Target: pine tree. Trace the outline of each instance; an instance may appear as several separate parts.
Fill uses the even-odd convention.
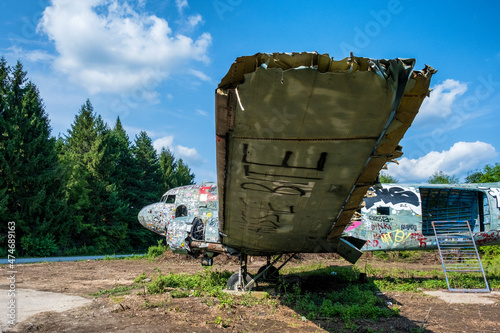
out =
[[[153,146],[152,141],[149,137],[146,132],[142,131],[136,136],[134,145],[132,149],[134,157],[140,171],[139,182],[140,180],[140,190],[143,195],[140,197],[139,204],[144,206],[151,203],[156,202],[165,190],[162,185],[162,181],[161,172],[156,152]]]
[[[13,69],[7,66],[3,58],[0,62],[0,111],[1,115],[0,126],[0,194],[4,195],[0,203],[0,223],[3,230],[6,226],[8,221],[16,221],[16,237],[21,243],[17,249],[24,255],[52,255],[58,251],[59,240],[65,232],[63,222],[66,218],[65,200],[62,192],[61,171],[55,150],[55,139],[50,137],[50,130],[49,121],[37,89],[35,85],[27,80],[25,71],[19,61]]]
[[[113,134],[99,116],[95,114],[91,103],[88,99],[75,118],[75,121],[68,132],[62,158],[69,171],[69,180],[67,188],[68,203],[72,209],[75,222],[74,235],[72,239],[74,248],[78,251],[84,252],[86,250],[79,250],[83,245],[89,253],[110,253],[121,250],[127,250],[127,225],[126,220],[128,205],[119,194],[118,185],[113,182],[113,178],[120,153],[115,145],[115,140]]]
[[[177,181],[178,186],[181,186],[194,184],[195,175],[191,171],[189,167],[184,163],[182,159],[178,159],[177,164],[177,166],[175,172],[175,177]]]
[[[145,202],[143,198],[145,195],[142,188],[140,179],[142,172],[132,153],[131,144],[128,137],[118,116],[115,126],[111,132],[111,141],[117,155],[116,160],[116,166],[112,178],[113,182],[117,187],[117,192],[121,200],[127,204],[127,210],[124,219],[128,226],[127,241],[130,248],[135,251],[145,251],[151,244],[155,244],[160,237],[141,226],[137,218],[140,209],[151,202]],[[154,202],[158,200],[156,191]]]
[[[175,172],[177,167],[177,164],[174,156],[170,149],[163,147],[160,154],[159,160],[159,164],[162,172],[163,184],[165,191],[167,191],[178,186]]]
[[[13,176],[11,171],[14,167],[13,161],[9,159],[15,158],[14,147],[15,142],[8,137],[14,132],[12,127],[14,126],[12,110],[7,106],[7,96],[10,91],[9,82],[10,69],[3,57],[0,60],[0,175],[3,177],[0,177],[0,216],[4,216],[7,221],[8,219],[8,204],[10,195],[8,190],[12,185],[12,179],[8,177]]]

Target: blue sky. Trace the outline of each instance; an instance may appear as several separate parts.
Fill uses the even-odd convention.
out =
[[[66,133],[82,104],[89,98],[97,111],[111,127],[119,116],[131,139],[144,129],[155,142],[155,147],[167,146],[180,158],[184,159],[195,173],[197,182],[216,180],[214,110],[214,90],[236,57],[261,52],[290,52],[313,51],[328,53],[336,59],[346,58],[351,51],[358,56],[374,58],[416,58],[418,71],[428,64],[439,70],[431,84],[433,91],[402,142],[405,154],[399,165],[391,164],[388,171],[402,182],[426,181],[437,170],[463,178],[469,172],[500,161],[500,117],[498,113],[500,106],[500,2],[478,1],[464,6],[456,1],[325,1],[173,0],[163,1],[141,0],[130,1],[116,0],[25,0],[0,2],[0,52],[12,66],[19,59],[39,89],[50,118],[54,136]]]

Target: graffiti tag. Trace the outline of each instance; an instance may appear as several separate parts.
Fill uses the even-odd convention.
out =
[[[373,221],[383,222],[385,223],[389,223],[391,219],[387,216],[381,215],[368,215],[368,218]]]
[[[382,229],[392,230],[392,228],[391,224],[387,223],[375,223],[371,225],[371,230],[378,230],[380,231]]]
[[[492,242],[499,240],[500,236],[500,232],[497,230],[493,230],[488,232],[479,233],[475,235],[476,243],[481,246],[486,244]]]
[[[391,187],[389,188],[384,188],[373,191],[375,195],[367,196],[364,200],[367,209],[371,208],[378,202],[382,202],[386,204],[390,203],[394,205],[403,203],[407,203],[417,207],[420,205],[418,197],[413,191],[407,190],[400,187]]]
[[[416,233],[417,229],[417,225],[413,224],[402,224],[401,226],[401,230],[406,231],[415,231]]]
[[[395,246],[399,243],[406,241],[407,238],[410,237],[410,233],[405,233],[404,231],[400,230],[395,230],[381,235],[381,241],[389,245]]]
[[[497,207],[499,210],[500,208],[500,189],[498,188],[490,188],[489,190],[489,194],[496,199]]]

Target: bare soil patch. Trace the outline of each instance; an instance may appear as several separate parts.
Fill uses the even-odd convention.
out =
[[[203,270],[198,260],[169,253],[155,260],[112,260],[23,264],[17,266],[16,288],[59,293],[84,297],[91,300],[91,304],[62,312],[44,311],[44,304],[40,304],[41,312],[9,328],[7,332],[117,332],[297,332],[350,331],[340,318],[320,318],[315,321],[305,320],[301,314],[282,304],[279,298],[273,298],[273,301],[250,305],[221,305],[217,299],[209,297],[172,298],[170,294],[156,295],[145,294],[141,288],[111,295],[90,296],[102,290],[122,286],[132,286],[135,278],[144,273],[148,276],[154,276],[159,270],[164,274],[171,272],[195,273]],[[387,292],[379,295],[389,306],[400,306],[400,316],[375,321],[367,320],[354,320],[360,332],[500,332],[500,302],[489,304],[451,304],[438,298],[419,293]],[[440,265],[434,254],[430,253],[415,262],[392,262],[377,260],[370,255],[361,259],[362,263],[376,267],[395,267],[424,270],[440,269]],[[349,265],[334,255],[301,255],[287,264],[292,267],[322,262],[326,265]],[[220,256],[215,259],[214,269],[236,271],[238,266],[238,259]],[[264,258],[254,257],[249,263],[249,270],[254,273],[265,262]],[[305,283],[304,288],[319,288],[323,282],[312,278]],[[3,265],[0,269],[6,275],[7,267]]]

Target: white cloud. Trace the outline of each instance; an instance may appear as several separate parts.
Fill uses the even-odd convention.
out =
[[[192,75],[196,77],[202,81],[209,82],[211,81],[211,78],[207,76],[207,75],[200,71],[192,69],[189,69],[188,72]]]
[[[197,109],[196,112],[197,115],[205,116],[206,117],[208,116],[208,112],[205,111],[200,109]]]
[[[174,136],[164,136],[164,137],[157,139],[153,142],[153,146],[158,153],[160,152],[163,147],[167,148],[172,146],[174,138],[172,137]]]
[[[453,105],[457,98],[462,95],[467,91],[467,84],[452,79],[448,79],[443,82],[433,87],[429,97],[425,99],[416,118],[416,121],[422,120],[431,117],[436,117],[445,118],[451,114]]]
[[[202,16],[200,14],[196,14],[188,17],[188,22],[191,27],[195,27],[197,25],[201,22],[202,22]]]
[[[179,13],[183,13],[182,12],[185,7],[188,7],[188,1],[186,0],[175,0],[175,3],[178,9]]]
[[[153,142],[153,146],[159,154],[162,148],[169,148],[177,159],[182,158],[189,166],[194,165],[196,166],[202,164],[203,160],[202,156],[197,152],[196,148],[191,148],[180,145],[174,145],[174,136],[167,136],[157,139]]]
[[[178,145],[174,147],[174,153],[180,158],[182,158],[188,160],[192,160],[194,159],[199,160],[201,157],[195,148],[191,148],[179,145]]]
[[[68,75],[72,81],[79,83],[91,93],[105,92],[118,93],[128,93],[133,89],[152,90],[175,70],[192,61],[208,62],[207,50],[211,43],[210,33],[203,33],[195,40],[185,35],[173,32],[167,21],[154,15],[147,15],[139,12],[126,3],[115,0],[90,0],[86,1],[52,0],[51,5],[46,8],[37,30],[46,34],[55,44],[58,55],[54,63],[56,69]],[[179,9],[187,6],[187,1],[177,1]]]
[[[413,181],[427,181],[432,174],[438,171],[442,171],[449,175],[455,175],[460,177],[471,171],[481,167],[490,160],[498,155],[495,147],[488,143],[478,141],[474,142],[456,142],[449,150],[440,152],[432,151],[422,157],[415,159],[401,158],[398,165],[391,163],[388,167],[388,173],[402,182]]]
[[[22,48],[18,46],[12,46],[7,49],[10,55],[11,55],[15,58],[20,59],[25,59],[31,62],[48,62],[53,61],[55,57],[45,51],[40,50],[28,51],[27,51]]]

